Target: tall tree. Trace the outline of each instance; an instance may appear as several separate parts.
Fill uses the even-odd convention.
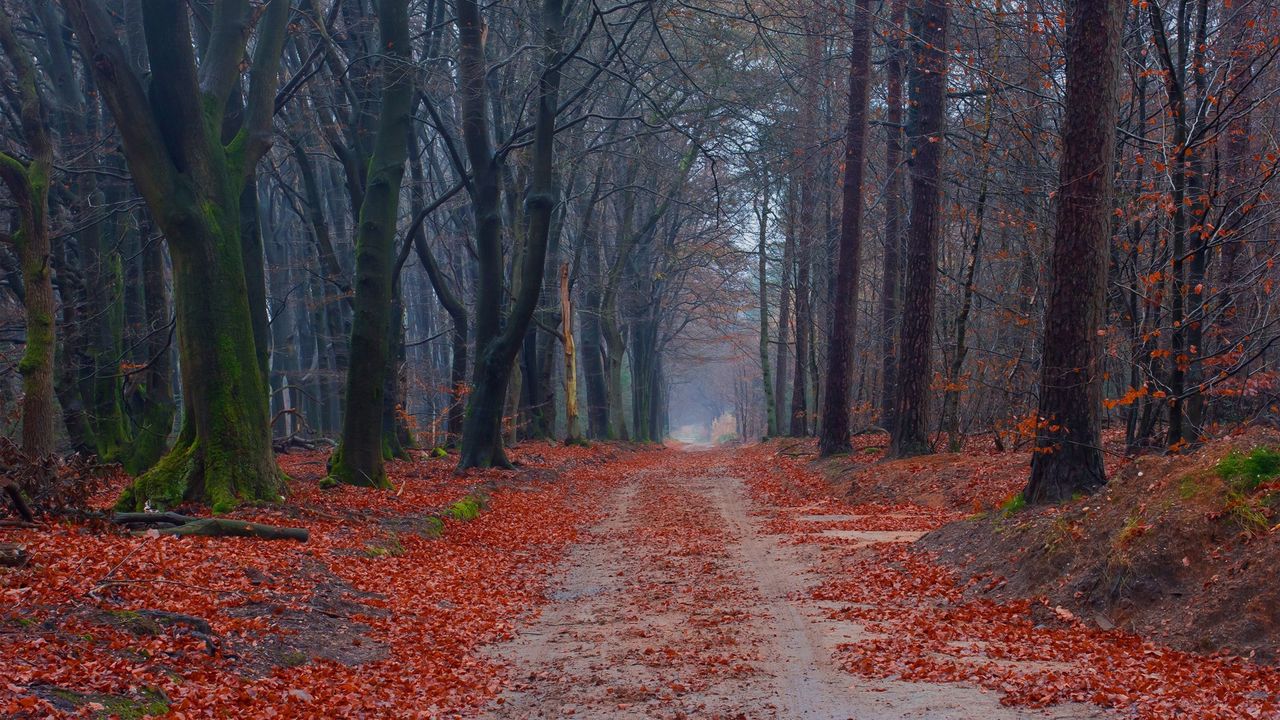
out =
[[[827,383],[822,411],[819,449],[822,456],[850,452],[850,401],[853,366],[856,306],[858,296],[863,202],[862,195],[870,81],[870,57],[871,21],[868,0],[858,0],[853,11],[848,98],[848,117],[845,133],[845,152],[842,209],[827,369]]]
[[[907,243],[907,281],[905,290],[898,369],[896,374],[895,419],[892,430],[890,454],[901,457],[930,453],[931,448],[926,429],[929,393],[932,376],[931,355],[937,271],[937,259],[941,220],[941,168],[946,120],[946,101],[948,0],[922,0],[913,13],[915,61],[911,71],[909,113],[911,215]]]
[[[882,363],[880,406],[882,428],[891,432],[895,424],[894,410],[898,340],[898,322],[900,313],[903,195],[902,146],[902,99],[904,68],[903,42],[906,0],[892,0],[885,64],[886,80],[885,162],[887,177],[884,198],[884,248],[882,278],[882,300],[880,324]]]
[[[1051,270],[1051,287],[1046,311],[1037,436],[1025,498],[1030,502],[1054,502],[1106,483],[1101,445],[1101,341],[1099,333],[1104,313],[1108,252],[1113,215],[1112,196],[1122,23],[1125,4],[1122,0],[1077,0],[1072,10],[1068,36],[1068,55],[1057,215]]]
[[[168,242],[173,266],[178,341],[182,371],[184,410],[182,431],[170,452],[129,488],[119,502],[122,507],[171,506],[186,500],[206,502],[221,512],[244,500],[277,500],[284,487],[272,453],[267,389],[259,361],[241,231],[240,197],[270,143],[270,129],[279,65],[289,12],[289,0],[271,0],[258,21],[241,124],[229,143],[222,142],[221,131],[231,97],[237,95],[253,12],[247,0],[221,0],[212,6],[202,57],[197,61],[187,5],[159,0],[144,1],[142,21],[151,71],[146,80],[135,73],[117,37],[111,18],[98,0],[63,0],[102,99],[115,120],[132,177]]]
[[[396,431],[393,427],[384,428],[384,394],[393,360],[391,352],[393,323],[402,323],[399,313],[393,319],[393,276],[396,271],[395,243],[400,194],[408,148],[414,90],[407,0],[379,0],[377,8],[380,45],[381,104],[376,137],[365,182],[356,237],[356,286],[351,346],[360,350],[352,354],[347,381],[346,400],[341,441],[331,460],[330,476],[339,482],[389,488],[384,466],[384,433]]]
[[[503,318],[506,299],[505,264],[501,244],[500,159],[493,153],[488,120],[488,66],[484,44],[484,28],[478,4],[472,0],[458,0],[457,9],[463,140],[470,165],[479,282],[477,287],[475,331],[476,354],[471,392],[464,427],[459,468],[511,466],[504,450],[501,429],[503,411],[514,362],[538,302],[553,211],[558,201],[552,159],[562,61],[560,47],[564,21],[562,0],[544,0],[542,18],[546,54],[539,82],[529,187],[525,199],[526,231],[521,259],[513,275],[519,279],[511,309]]]
[[[768,224],[770,213],[770,186],[767,164],[762,170],[763,184],[760,200],[753,205],[758,225],[758,268],[757,266],[759,305],[759,350],[766,419],[766,434],[775,437],[778,433],[778,422],[775,405],[773,381],[771,374],[769,356],[769,311],[768,274]]]
[[[43,457],[53,451],[55,419],[53,369],[55,349],[55,301],[52,283],[51,246],[48,212],[50,177],[53,166],[53,144],[47,128],[47,111],[39,93],[38,80],[27,49],[21,45],[6,13],[0,11],[0,47],[15,70],[16,89],[19,124],[29,159],[26,163],[0,151],[0,180],[7,188],[18,209],[18,233],[4,238],[17,249],[24,291],[23,301],[27,324],[26,346],[18,368],[23,378],[22,429],[22,448],[29,455]]]

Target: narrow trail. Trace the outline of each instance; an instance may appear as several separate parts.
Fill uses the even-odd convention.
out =
[[[772,508],[756,507],[742,480],[732,474],[725,450],[668,454],[654,466],[628,475],[602,509],[602,521],[571,550],[553,581],[549,604],[508,642],[491,651],[512,669],[507,690],[480,714],[489,718],[792,718],[805,720],[919,718],[1105,718],[1103,710],[1073,703],[1034,711],[1001,706],[998,694],[962,685],[863,679],[839,666],[837,648],[877,637],[855,621],[830,619],[831,604],[810,599],[821,545],[787,543],[767,530]],[[921,533],[873,530],[875,518],[860,530],[854,516],[811,515],[803,521],[840,526],[824,532],[840,547],[913,540]]]

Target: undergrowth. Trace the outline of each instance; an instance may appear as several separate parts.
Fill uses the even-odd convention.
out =
[[[1280,451],[1259,445],[1247,454],[1237,451],[1232,451],[1216,464],[1215,469],[1220,478],[1237,490],[1247,492],[1257,489],[1261,484],[1280,477]]]

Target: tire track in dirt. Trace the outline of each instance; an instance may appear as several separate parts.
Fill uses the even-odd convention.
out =
[[[816,548],[786,544],[764,530],[765,519],[754,514],[742,481],[727,474],[720,452],[672,453],[655,467],[635,472],[613,494],[603,509],[603,520],[567,555],[541,614],[519,629],[514,640],[492,650],[511,669],[505,692],[481,714],[496,719],[571,717],[602,718],[795,718],[799,720],[921,718],[976,719],[1101,717],[1101,712],[1082,706],[1062,706],[1043,711],[1004,708],[996,695],[965,686],[862,679],[843,671],[834,658],[837,646],[870,638],[857,623],[828,619],[823,608],[807,598]]]

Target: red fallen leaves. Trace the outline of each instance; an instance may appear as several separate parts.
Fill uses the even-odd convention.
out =
[[[1086,625],[1069,613],[1031,599],[1007,603],[963,600],[965,588],[929,554],[904,545],[879,544],[855,553],[838,547],[825,550],[818,570],[825,580],[812,591],[813,599],[847,603],[831,615],[859,623],[874,637],[841,647],[843,664],[861,676],[929,682],[960,682],[1001,692],[1003,704],[1037,708],[1072,701],[1119,709],[1138,718],[1280,718],[1280,670],[1232,657],[1198,655],[1164,648],[1118,630],[1104,631]],[[825,528],[872,530],[929,529],[954,518],[954,513],[926,508],[880,508],[850,505],[822,495],[826,483],[796,461],[776,456],[771,447],[744,448],[733,470],[749,479],[756,499],[783,510],[770,524],[774,531],[811,537],[815,523],[795,520],[797,515],[860,515],[857,520],[821,524]]]
[[[156,688],[169,699],[173,717],[217,717],[244,707],[274,717],[355,716],[404,717],[452,714],[490,699],[505,681],[499,667],[477,653],[477,645],[508,635],[513,621],[542,601],[545,575],[590,517],[596,500],[628,467],[642,466],[650,455],[621,455],[609,449],[528,446],[513,453],[531,468],[562,471],[557,482],[532,480],[492,492],[490,510],[468,524],[451,522],[441,540],[386,529],[389,522],[449,505],[480,481],[503,473],[454,476],[450,458],[391,465],[392,491],[344,488],[321,492],[314,483],[324,471],[324,456],[314,454],[282,456],[281,465],[293,478],[287,505],[241,510],[234,516],[261,522],[309,526],[313,540],[306,545],[235,538],[139,538],[72,525],[3,533],[34,548],[35,559],[27,568],[0,573],[0,599],[6,604],[0,624],[0,665],[7,683],[0,687],[0,715],[39,718],[57,714],[36,692],[43,685],[83,692],[128,695],[142,688]],[[385,648],[385,658],[353,667],[322,659],[282,668],[259,652],[284,631],[280,618],[308,613],[346,614],[366,628],[351,638],[351,646]],[[221,640],[224,653],[210,657],[202,640],[174,627],[139,636],[113,621],[143,608],[204,617]],[[337,612],[311,602],[321,585],[336,582],[350,585]],[[370,555],[370,546],[395,541],[394,554]]]

